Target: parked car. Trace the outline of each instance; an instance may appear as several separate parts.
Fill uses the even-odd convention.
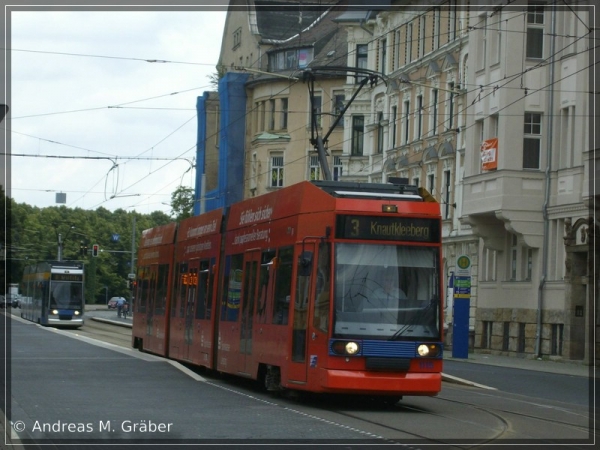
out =
[[[5,296],[1,295],[0,296],[0,309],[2,309],[6,308],[6,300]]]
[[[108,309],[117,309],[117,300],[120,298],[118,297],[112,297],[108,302]]]

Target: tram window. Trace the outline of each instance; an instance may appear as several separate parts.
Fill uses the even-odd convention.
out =
[[[185,315],[186,300],[187,290],[187,279],[188,263],[181,263],[177,272],[178,276],[177,285],[177,297],[172,300],[179,305],[179,312],[178,317],[182,319]]]
[[[168,282],[169,264],[162,264],[158,266],[158,277],[156,289],[155,307],[154,314],[157,315],[164,315],[165,313],[167,291],[168,289]]]
[[[175,275],[173,282],[171,297],[170,311],[169,316],[173,318],[176,316],[177,308],[177,302],[179,286],[179,277]],[[180,263],[176,263],[174,273],[179,274]]]
[[[239,312],[242,277],[243,254],[238,254],[226,257],[225,274],[223,282],[223,295],[221,316],[221,320],[226,321],[237,321]]]
[[[273,315],[272,324],[288,324],[288,316],[291,293],[292,272],[293,260],[293,247],[284,247],[279,250],[279,262],[275,278],[275,289]]]
[[[272,296],[272,290],[269,289],[272,287],[272,278],[277,266],[276,252],[273,250],[267,250],[262,252],[259,282],[259,289],[257,310],[258,322],[261,323],[267,323],[267,304]]]
[[[210,273],[208,260],[200,261],[200,268],[197,279],[197,292],[196,319],[206,319],[210,318],[210,285],[209,281]]]
[[[296,288],[296,293],[294,305],[293,330],[292,343],[292,360],[298,362],[305,361],[306,345],[306,333],[308,322],[308,309],[309,299],[312,262],[312,252],[303,252],[300,258],[297,277]]]
[[[137,312],[144,313],[146,312],[146,306],[148,291],[147,280],[145,277],[145,269],[141,268],[138,270],[137,281],[137,293],[136,291],[137,297]]]
[[[329,323],[328,319],[329,315],[330,295],[330,262],[331,246],[327,243],[321,243],[319,247],[317,274],[315,297],[315,307],[313,322],[314,327],[324,332],[327,332]]]

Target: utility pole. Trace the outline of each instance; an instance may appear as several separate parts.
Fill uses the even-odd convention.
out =
[[[62,234],[60,233],[58,233],[58,246],[57,257],[57,261],[62,261],[62,246],[63,242],[62,241]]]
[[[134,212],[133,219],[132,229],[131,250],[131,255],[130,274],[133,274],[135,280],[134,258],[135,250],[135,237],[136,219],[135,214]],[[130,290],[130,312],[134,311],[133,310],[133,290]]]

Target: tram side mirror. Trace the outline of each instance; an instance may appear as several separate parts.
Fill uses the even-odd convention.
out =
[[[306,251],[300,255],[298,267],[298,272],[299,276],[310,276],[311,270],[312,269],[313,253]]]

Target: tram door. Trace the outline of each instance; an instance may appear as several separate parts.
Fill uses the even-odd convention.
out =
[[[308,364],[308,350],[307,346],[308,340],[308,326],[311,314],[310,301],[313,288],[314,257],[315,255],[315,244],[308,242],[298,247],[298,256],[296,276],[296,289],[294,299],[294,305],[292,322],[293,326],[292,341],[292,364],[290,364],[290,379],[299,382],[306,382],[307,378]]]
[[[243,282],[241,302],[241,316],[240,339],[241,372],[246,373],[252,373],[251,367],[253,344],[253,324],[256,306],[257,290],[257,279],[259,271],[261,254],[259,249],[247,251],[244,256]]]
[[[158,265],[153,265],[149,268],[148,279],[147,294],[146,325],[146,335],[150,337],[154,336],[154,322],[155,302],[157,282],[157,273]]]
[[[197,259],[189,262],[189,268],[188,272],[185,276],[183,283],[187,288],[185,297],[184,302],[185,300],[184,320],[184,339],[182,353],[182,358],[186,360],[191,360],[190,352],[192,348],[193,343],[195,310],[198,285],[198,280],[199,260]]]

